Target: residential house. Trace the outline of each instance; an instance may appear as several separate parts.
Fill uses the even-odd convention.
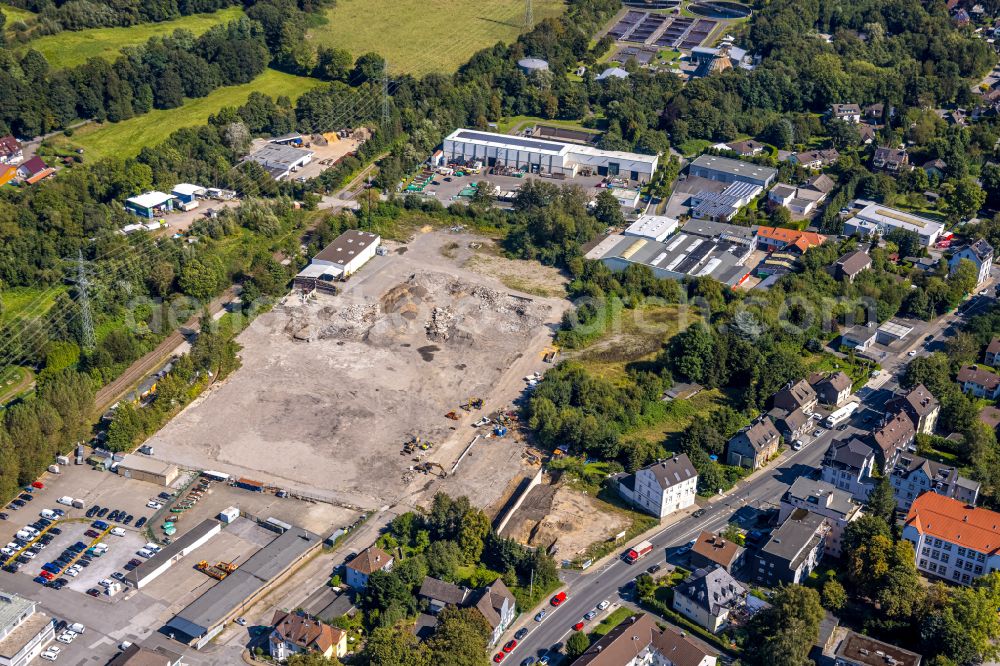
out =
[[[925,162],[922,167],[928,177],[935,177],[939,179],[944,177],[947,166],[946,162],[940,158],[936,158]]]
[[[862,502],[866,501],[875,484],[876,455],[872,447],[860,439],[852,438],[848,440],[835,440],[829,446],[821,466],[821,476],[822,480],[850,493],[852,497]]]
[[[989,279],[993,261],[994,249],[985,239],[981,238],[962,248],[953,254],[949,262],[950,273],[955,273],[962,259],[970,261],[977,269],[977,287]]]
[[[767,193],[769,201],[786,208],[792,213],[804,216],[808,215],[817,209],[820,203],[824,201],[828,193],[805,186],[798,187],[784,183],[779,183]]]
[[[491,628],[491,634],[489,645],[495,645],[502,635],[510,625],[516,616],[515,600],[513,595],[499,577],[493,583],[478,591],[478,599],[470,605],[477,610],[485,619]]]
[[[866,248],[850,252],[840,257],[830,268],[831,275],[836,279],[850,283],[862,272],[869,269],[872,264],[872,260]]]
[[[814,385],[819,401],[826,405],[839,406],[845,402],[851,395],[853,383],[849,376],[842,371],[838,371],[829,375]]]
[[[426,601],[428,605],[428,611],[435,615],[449,605],[456,606],[463,606],[470,594],[470,590],[426,575],[418,593],[418,598]]]
[[[662,518],[674,512],[688,507],[695,503],[698,475],[693,465],[684,453],[670,459],[662,460],[640,469],[636,473],[619,478],[618,483],[619,494],[626,500],[638,508],[657,517]]]
[[[885,105],[882,103],[876,103],[865,106],[863,110],[864,118],[867,123],[874,124],[878,124],[882,122],[885,116]],[[891,108],[889,116],[893,116],[893,111]]]
[[[846,634],[837,646],[834,656],[834,666],[920,666],[922,657],[918,654],[898,647],[889,643],[858,634],[850,630],[846,630]]]
[[[711,147],[715,149],[734,152],[738,154],[742,157],[747,157],[759,155],[763,152],[766,146],[762,143],[752,140],[744,140],[717,144]]]
[[[830,111],[831,118],[851,123],[860,123],[862,112],[860,106],[856,104],[833,104]]]
[[[756,581],[773,588],[781,584],[801,584],[821,561],[825,550],[825,542],[830,529],[827,519],[808,510],[799,508],[793,511],[788,517],[771,535],[769,539],[757,554],[757,567],[754,573]]]
[[[11,135],[0,137],[0,164],[7,165],[18,165],[23,159],[23,152],[21,144]]]
[[[877,138],[877,132],[879,128],[877,126],[870,124],[864,123],[857,126],[861,142],[864,145],[871,145]]]
[[[771,457],[776,454],[782,437],[769,417],[764,416],[751,425],[743,429],[729,440],[727,447],[727,461],[729,465],[745,467],[754,470],[764,466]]]
[[[986,349],[984,357],[984,362],[985,364],[995,368],[1000,364],[1000,337],[994,336]]]
[[[852,349],[856,351],[867,351],[875,341],[877,336],[877,332],[876,328],[862,325],[856,325],[845,331],[841,335],[841,341],[840,346],[841,350],[848,349]]]
[[[961,385],[963,392],[970,393],[976,397],[996,400],[1000,393],[1000,376],[989,370],[978,368],[974,365],[966,365],[961,368],[957,375],[957,381]]]
[[[817,233],[777,227],[771,227],[761,226],[756,230],[755,235],[756,244],[759,249],[769,252],[791,252],[797,255],[804,254],[810,249],[821,245],[827,240],[826,236]]]
[[[875,151],[872,166],[876,169],[895,173],[902,170],[909,165],[909,157],[905,149],[888,147],[878,147]]]
[[[670,625],[661,629],[653,617],[646,614],[638,614],[628,618],[591,645],[582,655],[572,662],[573,666],[716,666],[718,656],[705,650],[702,642],[696,642],[684,632]]]
[[[711,532],[704,531],[700,533],[690,551],[690,565],[695,569],[710,569],[717,566],[732,574],[744,563],[745,549],[737,544]]]
[[[789,159],[793,164],[799,164],[804,168],[818,170],[835,163],[839,160],[839,152],[833,148],[828,149],[805,151],[792,154]]]
[[[25,666],[41,653],[45,645],[54,639],[54,619],[37,610],[36,601],[5,592],[0,592],[0,666]]]
[[[894,413],[902,409],[907,413],[913,422],[917,434],[933,434],[937,419],[940,412],[940,403],[935,397],[923,384],[919,384],[908,392],[902,395],[896,395],[886,403],[886,413]]]
[[[772,401],[773,406],[790,411],[797,409],[801,409],[807,413],[812,413],[818,402],[818,398],[813,388],[805,380],[801,380],[790,384],[783,389],[774,394]]]
[[[915,425],[905,410],[900,410],[885,420],[883,424],[874,431],[871,436],[876,454],[880,456],[880,463],[884,469],[892,469],[899,455],[908,449],[915,439],[916,431]]]
[[[825,542],[825,554],[835,558],[840,557],[844,532],[847,526],[862,515],[861,504],[855,501],[850,493],[822,480],[814,480],[807,477],[797,477],[790,488],[785,492],[780,501],[778,520],[781,524],[797,510],[804,509],[826,518],[830,529]]]
[[[49,168],[41,157],[35,156],[21,163],[17,168],[16,172],[18,177],[22,179],[28,179],[44,171]]]
[[[811,424],[811,419],[803,410],[797,409],[790,412],[779,408],[774,408],[767,413],[786,442],[791,443],[800,438],[809,431]]]
[[[745,609],[747,590],[722,567],[718,566],[710,569],[697,569],[679,584],[674,587],[672,609],[714,634],[729,624],[731,615],[739,614]]]
[[[301,612],[276,611],[272,620],[272,630],[269,636],[269,655],[279,661],[285,661],[293,654],[315,652],[328,659],[345,657],[347,650],[347,632],[322,622]]]
[[[346,578],[347,585],[357,590],[364,589],[371,574],[377,571],[391,571],[394,563],[394,558],[376,546],[370,546],[360,553],[353,559],[345,564]]]
[[[1000,569],[1000,513],[979,507],[971,507],[958,500],[928,491],[916,498],[911,506],[903,528],[902,537],[913,543],[918,570],[956,583],[968,585],[981,576]]]
[[[961,476],[957,468],[924,458],[916,454],[906,453],[900,456],[889,477],[893,488],[898,508],[903,511],[908,511],[914,500],[925,492],[933,492],[956,499],[972,507],[976,504],[980,487],[979,483]]]

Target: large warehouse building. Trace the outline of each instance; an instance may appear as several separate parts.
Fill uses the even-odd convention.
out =
[[[725,183],[748,182],[763,188],[767,188],[776,180],[777,170],[771,167],[755,164],[750,162],[712,155],[701,155],[692,162],[689,168],[689,175],[701,177]]]
[[[206,645],[225,628],[226,622],[243,608],[252,604],[287,575],[294,566],[322,544],[322,537],[297,527],[290,526],[283,533],[254,554],[233,572],[210,588],[171,619],[166,626],[166,631],[176,639],[200,649]]]
[[[855,206],[865,205],[854,217],[845,221],[844,232],[845,236],[856,234],[867,237],[877,234],[883,237],[894,229],[901,229],[917,233],[921,240],[921,244],[927,247],[933,246],[939,239],[944,230],[944,226],[939,222],[871,202],[857,200]]]
[[[524,169],[528,171],[572,177],[584,171],[590,171],[599,175],[627,178],[636,181],[649,181],[658,166],[658,156],[603,150],[591,147],[541,139],[528,138],[459,128],[443,141],[444,159],[449,162],[468,163],[479,161],[488,166],[500,165]]]

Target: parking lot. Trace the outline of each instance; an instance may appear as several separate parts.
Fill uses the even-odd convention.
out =
[[[575,185],[584,189],[589,197],[595,197],[602,189],[598,187],[604,179],[600,176],[578,176],[574,178],[559,179],[528,174],[521,177],[490,174],[485,173],[447,176],[435,173],[432,180],[423,192],[424,196],[433,196],[447,206],[456,201],[470,201],[458,195],[471,185],[485,181],[491,183],[500,191],[517,191],[527,180],[536,179],[559,186],[570,185]],[[501,208],[510,203],[499,201]]]

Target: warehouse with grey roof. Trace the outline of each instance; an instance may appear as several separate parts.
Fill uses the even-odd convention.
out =
[[[200,649],[222,631],[227,621],[243,607],[256,601],[297,564],[322,544],[322,537],[300,528],[292,526],[253,555],[235,571],[217,583],[176,615],[166,625],[164,630],[174,638]]]

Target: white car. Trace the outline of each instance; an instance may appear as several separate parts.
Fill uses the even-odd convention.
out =
[[[61,653],[61,649],[59,646],[51,645],[46,648],[46,652],[51,652],[57,654]]]
[[[22,554],[23,556],[29,560],[34,559],[35,555],[34,551],[29,550],[25,550]]]
[[[46,650],[39,655],[43,660],[50,661],[56,661],[58,657],[58,653],[53,652]]]
[[[123,529],[119,527],[116,527],[111,530],[110,534],[120,537],[124,537],[126,533]]]
[[[65,571],[64,574],[65,575],[72,578],[78,576],[80,572],[81,571],[75,568],[70,568]]]
[[[75,634],[71,635],[68,633],[64,633],[57,637],[56,640],[62,643],[67,644],[71,644],[75,638]]]
[[[146,549],[142,548],[137,551],[136,554],[143,558],[148,559],[152,557],[153,553]]]
[[[821,436],[823,434],[823,430],[822,429],[818,429],[813,432],[813,438]]]
[[[597,605],[597,608],[602,611],[606,609],[610,606],[610,601],[606,600],[604,600]]]
[[[915,357],[917,354],[917,350],[911,350],[908,352],[908,356],[913,357]]]
[[[154,501],[149,501],[146,505],[147,508],[151,508],[152,509],[157,510],[162,508],[162,504],[159,503]]]
[[[1,554],[6,557],[10,557],[10,556],[14,555],[15,551],[9,548],[4,548],[0,549],[0,554]]]
[[[794,451],[798,451],[802,449],[803,448],[803,444],[802,440],[798,439],[793,441],[792,448]]]

